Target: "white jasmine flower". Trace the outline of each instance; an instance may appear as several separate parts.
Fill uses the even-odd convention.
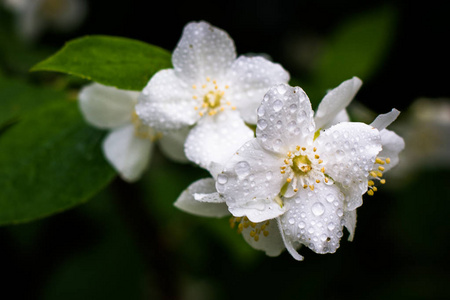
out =
[[[299,260],[304,259],[296,251],[302,243],[318,253],[334,253],[338,247],[344,225],[350,230],[352,236],[356,220],[356,208],[362,204],[362,195],[368,190],[369,174],[375,164],[382,147],[380,131],[374,127],[361,123],[342,122],[321,131],[316,127],[309,99],[302,89],[281,84],[269,90],[258,110],[256,138],[243,145],[226,164],[222,173],[217,176],[216,189],[224,197],[230,212],[237,218],[247,217],[251,222],[260,224],[268,220],[277,219],[284,244],[293,257]],[[337,113],[326,118],[321,117],[320,110],[334,102],[325,100],[316,116],[317,123],[325,127],[328,122],[333,120]],[[354,93],[343,93],[344,90],[354,91],[353,84],[359,80],[353,79],[343,84],[350,89],[338,88],[335,92],[339,95],[349,95],[353,98]],[[338,105],[332,111],[340,112],[342,108]],[[385,127],[388,122],[379,127]]]
[[[153,142],[159,140],[163,152],[171,158],[181,162],[186,160],[182,151],[182,142],[186,136],[186,132],[176,132],[168,134],[163,137],[152,129],[141,122],[135,112],[135,107],[139,93],[138,92],[122,90],[106,86],[96,83],[92,83],[81,90],[79,97],[79,101],[80,109],[87,122],[96,127],[103,129],[109,129],[110,132],[103,143],[103,150],[106,158],[124,180],[131,182],[138,180],[141,176],[148,166],[153,147]]]
[[[181,38],[172,56],[174,69],[161,70],[152,77],[140,96],[136,111],[145,124],[162,132],[169,130],[191,127],[185,146],[185,151],[188,158],[202,167],[208,168],[211,162],[222,162],[229,158],[235,149],[253,137],[253,132],[244,123],[256,124],[256,110],[263,96],[272,84],[288,82],[290,76],[280,65],[273,63],[262,57],[250,57],[242,56],[237,58],[234,43],[227,33],[205,22],[191,22],[185,27]]]
[[[87,4],[85,0],[3,0],[5,6],[9,8],[17,14],[17,25],[20,35],[27,41],[34,41],[41,35],[43,31],[50,28],[62,32],[72,30],[82,22],[87,12]]]

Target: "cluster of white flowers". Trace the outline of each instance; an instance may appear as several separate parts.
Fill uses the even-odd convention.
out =
[[[172,57],[174,69],[162,70],[155,74],[141,93],[120,90],[95,84],[84,88],[80,95],[80,107],[87,121],[98,127],[112,130],[104,142],[104,151],[107,158],[125,180],[131,181],[138,180],[148,164],[153,140],[158,140],[164,152],[176,161],[190,161],[209,171],[211,178],[201,179],[191,184],[177,199],[175,206],[187,212],[201,216],[218,217],[230,216],[230,226],[235,226],[249,244],[271,256],[278,256],[285,248],[297,260],[304,259],[297,251],[302,244],[318,253],[334,253],[338,247],[345,226],[350,233],[349,240],[353,239],[356,222],[356,209],[362,205],[362,196],[366,193],[373,195],[379,183],[384,184],[383,173],[398,162],[398,154],[404,147],[403,138],[385,128],[396,119],[399,113],[395,108],[389,113],[380,116],[370,125],[350,121],[345,110],[363,83],[355,77],[344,82],[325,96],[315,113],[306,94],[301,88],[288,86],[289,74],[280,65],[258,56],[236,56],[235,45],[227,33],[204,22],[187,24]],[[256,133],[251,128],[256,124]]]

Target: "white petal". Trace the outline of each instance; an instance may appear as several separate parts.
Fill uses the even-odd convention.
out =
[[[146,169],[147,168],[152,150],[153,144],[150,140],[140,138],[135,135],[135,129],[133,125],[129,125],[113,130],[106,138],[103,143],[103,150],[106,157],[124,180],[131,182],[138,180]]]
[[[281,205],[278,195],[284,182],[279,168],[283,163],[283,158],[278,158],[271,153],[263,149],[257,140],[253,139],[245,144],[238,150],[226,164],[222,173],[218,175],[216,183],[217,191],[224,196],[230,211],[235,217],[247,216],[251,221],[256,223],[275,218],[286,211]]]
[[[322,165],[329,176],[345,190],[347,205],[346,209],[350,210],[354,209],[362,204],[362,196],[367,190],[368,173],[372,168],[376,158],[381,149],[381,142],[380,135],[378,130],[366,124],[353,122],[349,123],[346,122],[337,124],[322,132],[316,141],[317,152],[323,161]]]
[[[182,36],[172,56],[172,60],[177,76],[189,84],[195,84],[200,79],[204,79],[207,77],[219,77],[227,71],[236,57],[235,47],[233,41],[226,32],[205,22],[191,22],[185,26]]]
[[[348,238],[349,241],[353,241],[354,237],[355,230],[356,226],[357,216],[357,211],[356,209],[352,211],[348,211],[344,212],[344,216],[343,218],[344,222],[344,226],[346,227],[350,234]]]
[[[303,244],[317,253],[334,253],[339,246],[340,239],[343,235],[342,230],[341,220],[343,216],[344,196],[336,185],[326,185],[324,182],[316,185],[314,191],[307,189],[300,189],[296,196],[285,201],[288,208],[285,214],[280,217],[280,227],[284,231],[285,239],[290,241],[294,248],[298,248],[299,244]]]
[[[394,108],[388,113],[378,115],[374,121],[370,124],[371,126],[376,128],[380,131],[384,129],[389,126],[392,122],[396,120],[400,113],[401,112]]]
[[[161,131],[166,132],[172,130],[176,130],[193,124],[198,120],[199,116],[194,108],[199,103],[191,97],[190,87],[180,80],[172,69],[168,69],[160,71],[153,76],[139,97],[139,102],[136,107],[136,112],[143,122],[157,131]]]
[[[163,134],[162,138],[158,140],[158,144],[162,152],[169,158],[177,162],[181,163],[185,163],[189,161],[185,155],[184,146],[187,136],[190,130],[188,127],[177,130],[171,131],[165,134]]]
[[[385,129],[380,131],[382,150],[378,156],[383,159],[387,158],[391,159],[389,164],[384,164],[383,167],[385,168],[384,171],[385,172],[389,170],[393,167],[398,164],[399,160],[399,154],[405,147],[405,143],[402,137],[398,136],[395,132]]]
[[[304,257],[297,252],[301,245],[300,243],[296,243],[294,248],[293,241],[293,240],[288,238],[285,234],[284,230],[280,229],[281,234],[283,241],[287,250],[292,256],[292,257],[298,261],[303,261],[304,259]],[[282,225],[281,224],[280,218],[277,218],[278,223],[280,228],[281,228]]]
[[[298,145],[305,145],[311,143],[314,135],[315,129],[313,118],[313,113],[309,99],[303,90],[298,87],[291,87],[285,84],[281,84],[271,88],[264,97],[263,101],[257,111],[258,119],[256,133],[258,139],[263,147],[268,150],[284,154],[288,151],[292,151]]]
[[[337,114],[347,107],[350,102],[351,102],[361,86],[362,82],[358,77],[352,77],[354,78],[345,81],[339,85],[339,86],[328,92],[319,105],[316,113],[315,118],[316,127],[324,129],[331,126],[330,122],[337,116]]]
[[[240,117],[238,112],[229,110],[221,112],[214,116],[204,116],[190,132],[186,140],[185,147],[186,156],[192,161],[204,168],[207,169],[211,162],[214,162],[222,164],[232,156],[238,148],[254,136],[253,131],[247,127]]]
[[[324,129],[328,128],[339,123],[344,122],[350,122],[350,119],[346,109],[343,109],[328,123],[324,126]]]
[[[97,83],[93,83],[82,88],[79,95],[79,105],[82,113],[87,122],[99,128],[109,129],[121,126],[131,121],[134,110],[134,107],[137,101],[138,93],[130,91],[122,90],[116,88],[103,85]]]
[[[178,208],[184,211],[195,215],[207,217],[218,217],[218,218],[226,216],[230,214],[225,203],[221,199],[215,188],[215,181],[211,178],[205,178],[194,182],[184,191],[181,194],[174,204]],[[195,200],[194,195],[199,194],[208,195],[208,199],[211,201],[205,201],[203,202]],[[215,199],[216,201],[210,200]]]
[[[250,226],[242,230],[242,235],[245,240],[250,245],[255,249],[264,251],[268,256],[274,257],[280,255],[285,248],[285,246],[281,236],[276,219],[270,220],[264,231],[268,231],[268,235],[266,237],[262,232],[258,235],[259,239],[255,240],[256,239],[250,235],[251,231],[255,229]],[[261,225],[265,223],[257,223],[255,228],[261,228]]]
[[[240,112],[243,119],[250,124],[256,124],[257,118],[256,112],[264,96],[271,87],[277,84],[284,83],[288,83],[290,77],[288,72],[279,64],[273,63],[262,57],[249,57],[241,56],[235,61],[226,77],[229,82],[230,87],[226,94],[228,99]]]

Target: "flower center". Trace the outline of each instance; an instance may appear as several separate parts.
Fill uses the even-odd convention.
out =
[[[131,119],[133,124],[135,128],[135,135],[140,138],[145,139],[150,139],[151,141],[155,141],[161,138],[162,134],[161,133],[157,133],[150,127],[144,124],[143,123],[137,114],[135,110],[134,109]]]
[[[325,168],[321,165],[323,162],[318,154],[316,154],[317,148],[296,146],[295,151],[287,153],[284,163],[280,168],[280,174],[287,174],[286,182],[283,186],[280,192],[281,196],[284,196],[288,188],[291,187],[293,192],[297,192],[299,187],[314,189],[314,184],[318,184],[322,181],[328,184],[332,184],[332,180],[325,172]]]
[[[208,76],[205,83],[199,86],[195,85],[192,86],[193,92],[192,98],[195,100],[199,100],[199,105],[193,108],[197,111],[201,117],[206,114],[212,116],[216,114],[220,111],[224,111],[226,107],[230,107],[233,111],[237,108],[231,105],[230,101],[226,101],[225,92],[229,87],[228,85],[220,86],[216,80],[212,80]]]

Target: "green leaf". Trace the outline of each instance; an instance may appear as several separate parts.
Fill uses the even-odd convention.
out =
[[[135,40],[125,38],[108,36],[87,36],[70,41],[59,51],[56,54],[34,66],[30,71],[55,71],[70,74],[111,86],[127,90],[135,90],[139,91],[143,89],[150,79],[157,71],[171,67],[171,54],[167,51],[159,47]]]
[[[0,137],[0,225],[24,222],[47,216],[64,210],[86,201],[99,191],[113,179],[115,173],[103,157],[100,145],[105,133],[87,126],[79,113],[76,102],[60,101],[48,105],[37,110],[4,132]]]
[[[47,105],[52,102],[66,98],[65,92],[57,91],[46,88],[32,86],[24,82],[18,80],[8,79],[0,76],[0,130],[6,124],[16,121],[24,114],[32,111],[42,106]]]
[[[372,10],[367,13],[357,15],[353,18],[346,21],[338,26],[331,36],[319,60],[317,69],[312,73],[311,92],[307,91],[308,95],[315,93],[311,98],[322,98],[327,90],[336,87],[342,82],[355,76],[359,77],[364,81],[369,80],[383,64],[383,60],[388,51],[394,36],[396,15],[392,6],[386,6],[375,10]]]

